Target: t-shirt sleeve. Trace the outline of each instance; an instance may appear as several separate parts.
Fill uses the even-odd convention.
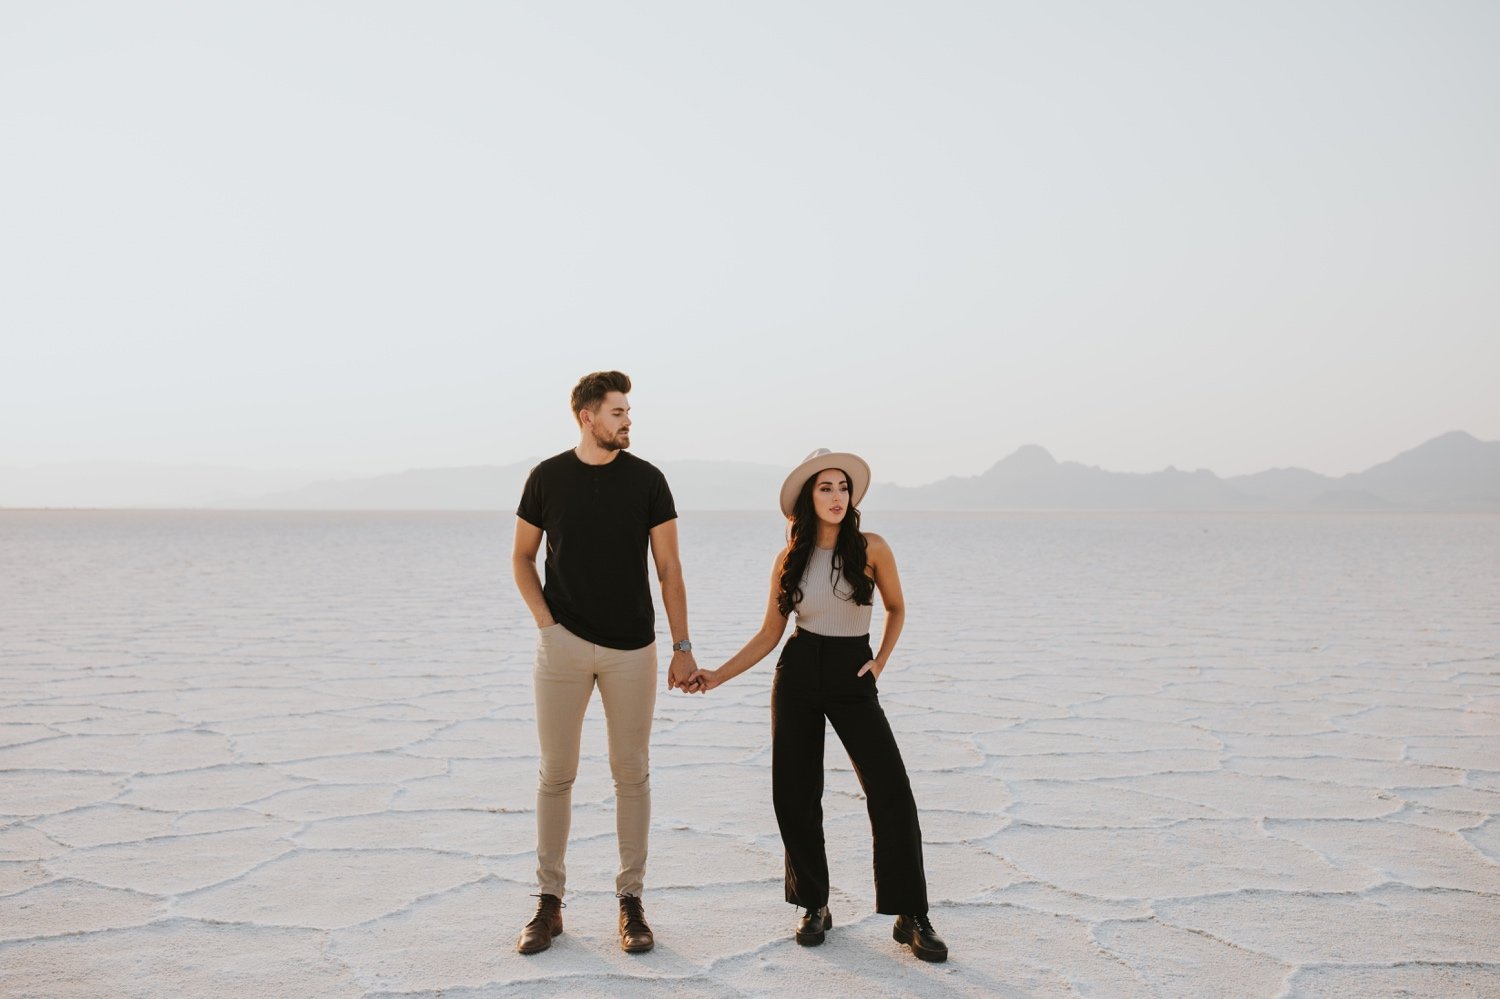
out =
[[[665,476],[657,469],[651,492],[649,508],[649,528],[653,528],[661,524],[677,518],[673,497]]]
[[[538,466],[531,470],[523,487],[521,499],[516,512],[519,518],[538,528],[545,528],[545,492]]]

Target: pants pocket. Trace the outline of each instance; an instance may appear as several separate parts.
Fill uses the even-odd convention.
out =
[[[563,627],[559,622],[538,630],[535,662],[538,672],[546,672],[552,664],[554,658],[557,654],[560,641],[566,633]]]

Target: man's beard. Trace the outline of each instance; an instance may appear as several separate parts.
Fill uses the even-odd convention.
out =
[[[593,429],[593,436],[596,443],[601,449],[608,451],[616,451],[629,447],[628,440],[621,440],[618,432],[611,435],[604,435],[597,429]]]

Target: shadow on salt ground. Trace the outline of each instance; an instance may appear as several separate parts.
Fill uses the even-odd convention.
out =
[[[805,949],[788,937],[756,953],[719,962],[708,975],[752,995],[792,995],[796,994],[942,997],[946,999],[982,996],[1026,997],[1037,994],[981,966],[987,963],[973,940],[957,940],[950,934],[946,938],[954,953],[946,963],[923,963],[890,938],[891,917],[876,914],[842,926],[835,912],[835,925],[822,945]]]

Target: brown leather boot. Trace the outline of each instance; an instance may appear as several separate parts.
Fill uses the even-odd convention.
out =
[[[524,927],[517,941],[517,951],[522,954],[534,954],[550,947],[553,937],[563,934],[563,922],[560,911],[564,904],[559,897],[551,894],[540,894],[536,914]]]
[[[654,936],[644,917],[642,902],[638,896],[618,894],[620,909],[620,943],[622,950],[631,953],[640,953],[650,951],[654,946]]]

